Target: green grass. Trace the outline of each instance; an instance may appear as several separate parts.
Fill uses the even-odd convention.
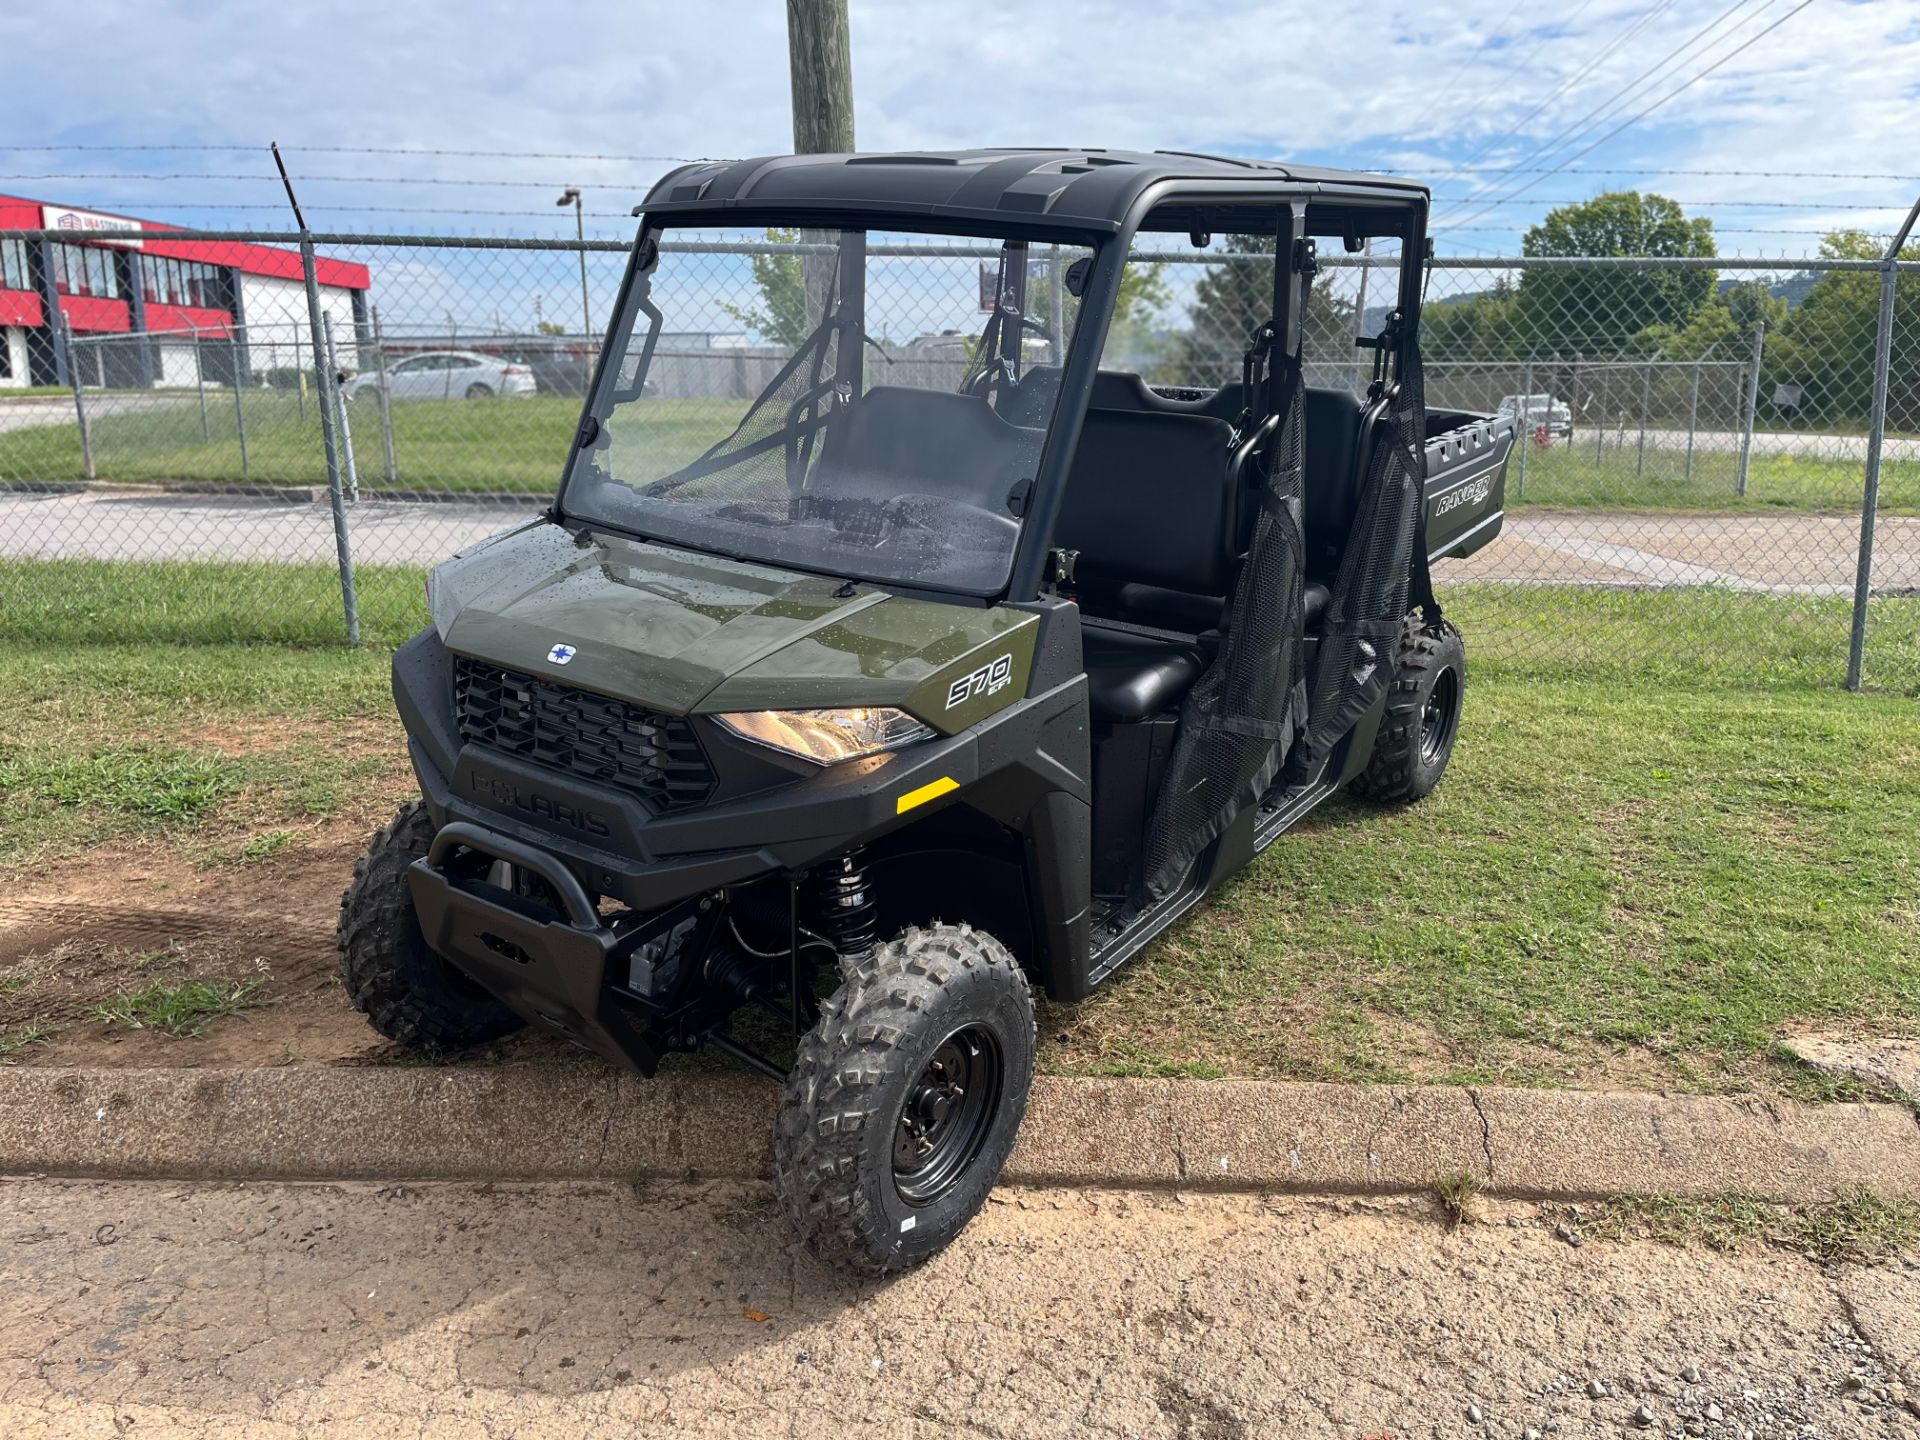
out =
[[[110,645],[149,640],[192,645],[263,642],[288,645],[337,646],[345,642],[344,614],[337,571],[334,566],[232,562],[117,562],[84,560],[0,561],[0,640],[47,644]],[[423,569],[357,565],[355,575],[364,643],[392,647],[426,624]]]
[[[1635,685],[1830,686],[1843,682],[1852,606],[1845,597],[1776,597],[1702,588],[1670,590],[1443,584],[1443,599],[1466,633],[1476,667],[1501,676],[1610,678]],[[341,645],[344,631],[337,574],[331,566],[200,562],[8,561],[0,561],[0,641],[50,646],[114,645],[147,640],[194,645],[265,642],[319,647]],[[1883,597],[1870,603],[1866,683],[1875,688],[1920,695],[1920,599]],[[371,647],[395,646],[427,623],[421,569],[362,566],[356,571],[363,639]]]
[[[239,1014],[274,1002],[259,995],[268,983],[262,978],[246,980],[194,980],[171,984],[155,981],[90,1008],[90,1016],[113,1027],[132,1030],[153,1030],[181,1038],[199,1037],[213,1020]]]
[[[1920,1032],[1920,712],[1905,699],[1805,691],[1685,690],[1479,674],[1449,777],[1431,798],[1405,810],[1380,810],[1343,798],[1324,807],[1095,998],[1048,1021],[1050,1068],[1084,1073],[1181,1074],[1552,1084],[1608,1081],[1710,1090],[1799,1087],[1800,1075],[1777,1054],[1779,1032],[1793,1022]]]
[[[79,754],[0,753],[0,795],[41,801],[55,806],[99,810],[126,816],[163,821],[195,820],[239,786],[235,767],[214,756],[172,747],[135,743],[96,747]]]
[[[1684,451],[1652,440],[1642,455],[1637,432],[1586,432],[1565,444],[1527,450],[1524,478],[1517,452],[1508,470],[1508,504],[1605,509],[1842,511],[1858,507],[1864,483],[1863,460],[1767,454],[1764,440],[1751,460],[1746,495],[1737,495],[1738,454],[1697,448],[1690,465]],[[209,390],[205,422],[193,391],[156,403],[154,395],[89,394],[96,479],[129,485],[181,481],[228,485],[325,485],[326,475],[316,402],[289,391],[247,390],[241,396],[248,453],[244,472],[233,392]],[[539,395],[486,401],[400,401],[391,405],[395,476],[387,478],[378,406],[370,396],[352,403],[348,415],[361,490],[370,496],[389,491],[549,493],[556,485],[581,408],[577,396]],[[620,463],[634,475],[661,475],[686,463],[728,433],[747,406],[740,398],[660,398],[640,402],[646,417],[644,451],[626,452],[634,428],[615,431]],[[50,482],[85,478],[79,429],[76,423],[0,433],[0,480]],[[1890,458],[1883,467],[1881,505],[1889,513],[1920,512],[1920,461]]]
[[[1628,432],[1623,445],[1612,431],[1599,446],[1590,432],[1568,445],[1528,448],[1523,476],[1520,451],[1509,460],[1505,494],[1511,510],[1542,507],[1676,511],[1764,512],[1769,510],[1858,512],[1864,488],[1864,460],[1768,453],[1760,441],[1750,461],[1746,494],[1738,494],[1738,452],[1696,450],[1689,468],[1685,451],[1650,444],[1642,457],[1636,444],[1637,432]],[[1911,513],[1920,508],[1920,461],[1888,458],[1882,466],[1880,503],[1883,513]]]
[[[1449,596],[1469,640],[1473,684],[1454,770],[1434,797],[1403,811],[1332,801],[1087,1004],[1048,1014],[1043,1062],[1055,1072],[1650,1085],[1717,1091],[1752,1087],[1809,1099],[1859,1098],[1864,1091],[1814,1076],[1779,1049],[1781,1031],[1798,1023],[1920,1034],[1920,708],[1898,695],[1839,692],[1845,606],[1740,596],[1483,590]],[[353,803],[377,813],[409,792],[383,651],[211,644],[168,648],[70,644],[42,616],[0,649],[0,866],[18,870],[114,838],[145,833],[193,858],[273,865],[311,821]],[[1875,617],[1875,646],[1920,655],[1919,601],[1886,601]]]
[[[120,837],[144,833],[201,837],[243,859],[269,859],[279,834],[390,785],[405,765],[382,652],[205,646],[179,649],[0,645],[0,856],[0,868],[23,866]]]
[[[1554,1210],[1564,1224],[1584,1235],[1607,1240],[1649,1239],[1672,1245],[1700,1245],[1731,1254],[1758,1243],[1798,1252],[1819,1260],[1871,1263],[1911,1253],[1920,1246],[1920,1208],[1907,1201],[1889,1199],[1856,1187],[1814,1206],[1788,1207],[1737,1194],[1700,1198],[1656,1194],[1614,1196],[1594,1207],[1574,1206]]]
[[[56,1028],[47,1022],[35,1021],[13,1031],[0,1033],[0,1066],[9,1066],[17,1063],[21,1052],[33,1046],[43,1044],[52,1039],[57,1033]]]
[[[392,409],[395,478],[387,480],[378,405],[369,397],[351,403],[348,414],[361,492],[374,495],[389,491],[552,493],[581,413],[578,397],[540,395],[510,399],[394,402]],[[231,391],[210,392],[204,434],[199,406],[192,398],[164,405],[101,397],[89,413],[97,481],[134,484],[188,481],[256,485],[326,485],[327,479],[318,411],[310,396],[304,407],[290,391],[243,391],[247,460],[242,470],[240,426]],[[652,470],[661,474],[693,458],[726,434],[744,409],[745,401],[659,399],[647,431]],[[0,432],[0,481],[74,481],[85,475],[78,423]]]

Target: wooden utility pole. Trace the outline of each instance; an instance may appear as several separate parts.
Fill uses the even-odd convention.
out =
[[[794,148],[796,154],[852,152],[855,142],[847,0],[787,0]]]

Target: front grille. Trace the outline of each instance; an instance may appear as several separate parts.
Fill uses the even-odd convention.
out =
[[[658,713],[582,690],[456,655],[454,673],[455,707],[463,739],[520,757],[584,781],[617,787],[639,796],[657,811],[672,811],[701,804],[711,796],[714,774],[688,720]]]

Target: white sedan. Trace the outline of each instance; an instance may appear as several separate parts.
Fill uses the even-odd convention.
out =
[[[395,361],[384,371],[357,375],[344,386],[345,397],[351,401],[384,385],[392,400],[463,398],[469,400],[534,394],[537,388],[531,367],[477,352],[449,350],[417,353]]]

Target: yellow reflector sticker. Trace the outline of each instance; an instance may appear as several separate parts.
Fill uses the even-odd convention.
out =
[[[958,782],[950,777],[943,777],[900,796],[897,801],[896,814],[901,814],[959,788]]]

